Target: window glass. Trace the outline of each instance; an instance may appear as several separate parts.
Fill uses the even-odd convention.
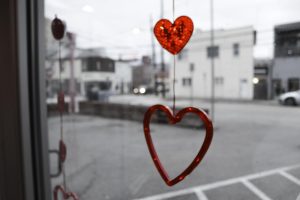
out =
[[[214,58],[219,57],[219,46],[214,46],[212,47],[207,47],[207,56],[208,58],[212,58],[213,57]]]
[[[300,24],[300,0],[271,1],[235,0],[204,0],[175,0],[175,19],[180,16],[189,16],[194,22],[194,31],[192,37],[181,52],[174,56],[162,48],[153,32],[154,25],[162,18],[173,21],[173,5],[171,0],[84,0],[45,0],[45,77],[47,97],[49,152],[59,151],[59,141],[63,139],[67,147],[67,157],[64,166],[65,179],[56,153],[51,153],[50,163],[52,191],[56,185],[66,185],[68,191],[75,192],[82,200],[125,200],[129,199],[192,200],[257,200],[261,199],[274,200],[296,200],[300,192],[299,186],[300,178],[299,136],[300,98],[297,92],[287,93],[300,89],[300,55],[299,46]],[[168,106],[173,113],[174,101],[176,113],[188,106],[203,110],[214,123],[214,137],[207,153],[195,170],[181,182],[172,187],[167,186],[157,170],[151,157],[145,137],[143,124],[145,111],[156,104]],[[180,120],[174,119],[177,123],[169,122],[169,117],[164,111],[158,111],[152,114],[150,122],[151,135],[158,155],[170,178],[178,176],[192,161],[201,147],[206,135],[205,123],[195,114],[188,112]],[[67,29],[59,50],[59,42],[53,39],[51,32],[51,22],[56,15],[65,22]],[[61,119],[57,104],[61,90],[65,96],[64,113]],[[62,68],[60,73],[59,55],[62,61]],[[213,10],[214,20],[212,25],[211,10]]]
[[[220,85],[222,85],[224,82],[224,78],[222,77],[216,77],[215,80],[215,84]]]
[[[234,44],[233,45],[233,54],[234,56],[238,56],[240,54],[240,50],[239,45],[240,44],[236,43]]]
[[[183,78],[182,81],[182,85],[185,86],[191,86],[192,82],[192,79],[190,78]]]

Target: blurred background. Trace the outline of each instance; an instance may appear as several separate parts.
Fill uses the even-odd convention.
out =
[[[49,145],[52,152],[58,149],[60,123],[57,108],[57,95],[60,88],[58,44],[53,38],[51,32],[51,22],[56,15],[66,23],[67,31],[62,43],[62,87],[66,95],[66,112],[63,120],[65,138],[68,149],[66,168],[68,188],[76,193],[84,200],[106,199],[119,200],[129,199],[208,200],[295,200],[300,192],[300,144],[299,140],[300,94],[300,0],[280,0],[246,0],[242,1],[234,0],[175,0],[175,18],[184,15],[191,17],[196,28],[190,41],[181,53],[176,56],[176,76],[174,77],[173,56],[161,48],[152,31],[155,24],[161,18],[172,20],[172,0],[133,0],[129,1],[113,0],[108,1],[100,0],[45,0],[45,38],[46,54],[45,58]],[[205,110],[213,121],[215,130],[212,144],[203,161],[193,173],[182,182],[171,188],[165,185],[152,162],[144,137],[142,122],[145,112],[149,106],[159,103],[171,107],[172,103],[174,78],[175,82],[177,111],[190,105]],[[152,119],[151,130],[159,154],[171,177],[175,177],[179,173],[191,162],[202,144],[205,132],[202,122],[193,114],[189,114],[177,125],[169,125],[166,116],[162,113],[156,113]],[[51,154],[50,159],[53,186],[62,183],[62,178],[55,155]]]

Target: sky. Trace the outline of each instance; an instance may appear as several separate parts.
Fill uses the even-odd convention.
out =
[[[104,48],[108,56],[115,58],[138,58],[144,55],[151,55],[151,39],[153,35],[151,28],[151,15],[154,25],[161,17],[161,0],[46,0],[45,5],[45,16],[52,19],[56,14],[67,23],[67,30],[77,34],[77,46],[81,48]],[[274,26],[282,24],[300,21],[300,0],[214,0],[214,7],[215,29],[227,29],[248,26],[253,26],[257,33],[257,43],[254,50],[254,58],[271,58],[273,55],[273,32]],[[208,31],[211,27],[210,20],[210,0],[174,0],[175,4],[175,17],[186,15],[190,16],[193,20],[195,28]],[[163,9],[164,13],[163,17],[172,20],[173,17],[172,0],[163,0]],[[161,48],[155,39],[156,50],[158,55]]]

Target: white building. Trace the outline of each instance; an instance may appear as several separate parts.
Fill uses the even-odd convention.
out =
[[[253,53],[255,42],[255,32],[253,27],[245,27],[243,28],[239,28],[227,30],[215,30],[215,46],[211,49],[210,42],[210,32],[195,31],[191,39],[188,44],[181,53],[177,56],[176,67],[176,95],[179,97],[188,98],[192,96],[198,98],[211,98],[211,57],[214,56],[215,64],[215,97],[225,99],[253,99],[253,76],[254,60]],[[172,85],[174,67],[171,66],[170,77],[170,84]]]
[[[102,94],[106,95],[121,94],[126,94],[131,92],[132,86],[132,70],[131,63],[127,61],[123,61],[115,60],[102,56],[90,54],[83,51],[75,50],[75,57],[73,62],[74,76],[76,92],[77,97],[89,98],[91,92],[97,92],[100,96],[102,92]],[[71,61],[68,55],[65,55],[62,61],[62,70],[61,77],[63,84],[63,89],[68,97],[68,95],[71,73]],[[51,77],[49,84],[51,87],[51,92],[48,91],[50,97],[55,97],[59,88],[59,63],[57,59],[52,66],[52,70]]]

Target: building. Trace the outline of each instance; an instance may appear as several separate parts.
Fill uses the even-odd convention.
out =
[[[274,59],[274,63],[272,75],[273,81],[273,96],[275,97],[284,92],[291,91],[300,90],[300,22],[297,23],[294,23],[276,26],[274,31],[275,33],[275,40]]]
[[[143,56],[142,58],[142,62],[141,63],[137,63],[137,65],[135,65],[132,71],[133,82],[133,86],[134,88],[138,88],[141,86],[143,86],[152,87],[153,83],[154,76],[155,72],[154,70],[155,70],[151,62],[151,58],[147,56]]]
[[[94,53],[90,53],[90,50],[84,50],[76,49],[74,59],[73,61],[68,57],[64,57],[62,63],[62,72],[61,76],[63,84],[63,88],[68,96],[68,88],[69,84],[72,65],[70,64],[73,62],[74,78],[76,87],[76,95],[95,100],[104,96],[112,95],[117,94],[124,94],[131,93],[132,83],[132,70],[130,62],[121,60],[114,60],[105,56],[97,55]],[[56,61],[53,67],[53,72],[50,84],[52,87],[51,94],[55,96],[59,88],[59,63]]]
[[[66,99],[68,102],[70,96],[77,99],[94,99],[98,99],[105,98],[110,95],[119,94],[127,94],[132,92],[132,60],[116,60],[109,58],[106,54],[105,49],[101,48],[85,49],[80,49],[76,47],[76,35],[70,32],[66,32],[65,36],[61,41],[61,45],[62,71],[61,75],[62,89],[66,95]],[[57,41],[53,38],[50,27],[51,27],[51,20],[46,18],[45,21],[45,36],[47,49],[45,62],[46,72],[47,98],[52,102],[52,98],[55,102],[57,94],[60,89],[60,81],[58,53],[59,46]]]
[[[67,51],[62,52],[62,71],[61,76],[62,88],[66,96],[66,102],[70,101],[70,85],[72,69],[73,69],[74,95],[74,102],[75,110],[78,110],[77,102],[84,99],[93,100],[107,101],[109,96],[114,95],[131,93],[132,83],[132,70],[130,61],[118,60],[114,60],[105,56],[102,56],[90,50],[75,49],[73,60],[70,57]],[[53,63],[51,69],[51,77],[48,78],[48,84],[47,95],[49,103],[56,102],[56,98],[57,94],[60,89],[60,84],[59,63],[57,59]]]
[[[264,100],[271,99],[271,87],[272,83],[271,74],[272,64],[273,60],[269,59],[255,59],[254,72],[254,77],[253,81],[254,85],[254,99],[260,100]]]
[[[227,30],[215,30],[215,46],[211,47],[210,38],[210,32],[195,31],[190,41],[183,51],[177,56],[176,73],[176,93],[178,97],[183,97],[210,98],[212,94],[211,85],[211,58],[214,57],[215,63],[215,74],[214,78],[215,84],[215,97],[223,99],[253,99],[253,84],[252,82],[254,73],[253,71],[254,65],[253,50],[256,40],[256,34],[253,27],[245,27],[243,28],[239,28]],[[172,86],[173,74],[173,67],[171,67],[170,79],[170,83]]]
[[[105,95],[119,94],[126,94],[131,93],[132,83],[132,70],[130,62],[125,61],[121,60],[114,60],[107,57],[95,56],[79,56],[79,60],[81,61],[82,70],[80,78],[82,82],[82,90],[83,90],[82,94],[87,97],[90,97],[93,91],[97,91],[100,98],[102,93],[105,97]]]

